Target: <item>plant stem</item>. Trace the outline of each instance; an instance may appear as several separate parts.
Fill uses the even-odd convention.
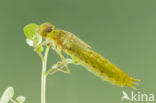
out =
[[[41,80],[41,103],[46,103],[46,76],[47,78],[46,71],[47,60],[48,52],[50,47],[48,45],[45,51],[44,58],[42,61],[42,67]]]
[[[10,101],[13,103],[18,103],[16,101],[11,98]]]

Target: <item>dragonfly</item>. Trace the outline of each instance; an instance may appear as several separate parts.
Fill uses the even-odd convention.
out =
[[[78,63],[86,68],[86,69],[102,79],[102,80],[107,81],[112,84],[116,85],[121,86],[121,87],[126,86],[136,89],[134,86],[139,84],[136,82],[140,81],[140,80],[133,78],[124,72],[116,66],[110,62],[110,61],[99,54],[93,51],[91,47],[86,43],[77,37],[77,36],[70,32],[56,28],[55,27],[55,26],[48,22],[47,22],[40,25],[37,31],[39,35],[49,41],[56,50],[58,55],[61,57],[62,61],[60,64],[61,65],[65,65],[63,66],[67,69],[65,70],[59,70],[66,73],[70,73],[70,69],[69,69],[67,61],[63,55],[62,52],[63,51],[68,55],[74,60]]]

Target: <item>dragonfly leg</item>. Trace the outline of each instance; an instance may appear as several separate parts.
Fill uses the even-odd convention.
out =
[[[66,73],[67,73],[67,70],[63,70],[63,69],[65,66],[64,62],[62,60],[61,62],[57,62],[57,64],[55,64],[51,67],[52,68],[48,70],[47,73],[48,74],[53,74],[59,71]],[[71,59],[65,59],[67,60],[67,64],[72,64],[73,63]]]
[[[47,73],[47,74],[51,74],[51,75],[59,71],[66,73],[67,72],[61,69],[63,68],[57,68],[55,69],[51,68]]]
[[[66,60],[62,54],[60,49],[57,47],[55,48],[57,53],[60,57],[66,69],[66,71],[65,71],[61,69],[60,71],[64,72],[65,73],[70,74],[70,70],[67,64],[68,64]]]

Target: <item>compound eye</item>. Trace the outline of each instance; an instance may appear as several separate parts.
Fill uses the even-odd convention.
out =
[[[38,30],[38,32],[42,37],[46,38],[48,33],[51,33],[49,32],[53,31],[54,27],[52,24],[48,23],[44,23],[42,24],[41,24]]]
[[[48,33],[52,31],[52,27],[48,27],[42,32]]]

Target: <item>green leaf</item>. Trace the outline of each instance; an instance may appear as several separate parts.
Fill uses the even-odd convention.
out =
[[[10,99],[14,96],[14,91],[13,87],[8,87],[3,93],[3,94],[0,100],[0,103],[8,103]]]
[[[43,46],[41,46],[36,49],[40,52],[43,52],[44,50]]]
[[[22,96],[18,96],[16,99],[18,103],[24,103],[26,99],[26,97]]]
[[[38,33],[37,32],[37,28],[40,27],[36,24],[29,24],[24,27],[24,32],[27,38],[31,40],[35,39],[33,38],[36,37],[37,37]]]

